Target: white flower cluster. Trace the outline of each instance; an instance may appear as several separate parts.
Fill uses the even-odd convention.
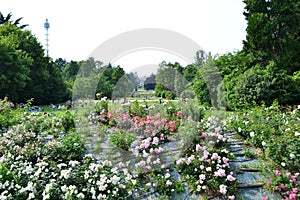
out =
[[[54,153],[45,151],[47,149],[52,149],[57,150],[64,146],[60,139],[51,139],[45,144],[42,132],[34,132],[30,130],[40,130],[40,125],[44,125],[50,121],[43,118],[36,114],[26,116],[23,120],[22,123],[10,129],[1,136],[0,145],[0,199],[19,199],[20,196],[24,199],[85,199],[123,199],[129,195],[132,191],[131,187],[138,183],[128,170],[112,167],[111,161],[105,161],[101,164],[96,163],[91,155],[87,155],[83,158],[78,160],[65,160],[57,159],[60,155],[55,156],[44,153]],[[60,126],[60,120],[54,118],[49,124],[56,126]]]

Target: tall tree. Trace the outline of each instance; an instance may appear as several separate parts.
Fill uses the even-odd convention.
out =
[[[4,45],[11,52],[6,55],[6,60],[1,60],[1,67],[5,69],[2,76],[13,76],[9,83],[10,88],[7,92],[16,94],[15,101],[25,101],[31,98],[35,98],[35,103],[40,104],[45,104],[59,101],[59,97],[64,95],[59,93],[64,91],[65,85],[59,80],[61,75],[60,73],[56,73],[53,68],[54,64],[50,59],[51,58],[45,56],[42,46],[37,39],[30,31],[22,29],[9,23],[6,23],[0,26],[0,38],[6,46]],[[50,83],[54,83],[55,81],[56,85],[51,87]],[[23,80],[17,84],[13,84],[19,80]],[[51,98],[54,96],[48,94],[54,94],[56,98]],[[57,87],[63,88],[59,91]],[[23,70],[17,71],[20,67]],[[17,89],[15,87],[20,84]],[[11,71],[12,75],[8,72]],[[21,77],[19,79],[15,77]],[[23,68],[22,66],[27,66]]]
[[[63,72],[62,72],[64,79],[68,80],[73,82],[75,79],[78,72],[80,66],[80,62],[76,61],[69,61],[71,62],[67,62],[66,66],[63,68]]]
[[[197,73],[197,69],[195,65],[191,64],[189,65],[187,65],[184,69],[184,73],[183,75],[186,80],[190,82],[191,81],[194,79]]]
[[[299,55],[300,49],[300,2],[293,0],[244,0],[245,6],[245,10],[244,15],[248,23],[246,40],[244,42],[244,51],[249,54],[253,54],[256,61],[265,65],[271,60],[275,61],[280,69],[286,69],[290,75],[296,71],[300,70],[300,59]]]
[[[20,25],[20,22],[23,18],[22,17],[17,19],[18,20],[12,20],[12,13],[7,14],[7,16],[4,16],[0,11],[0,25],[2,24],[9,23],[14,24],[12,25],[18,26],[22,29],[28,26],[28,24],[22,25]]]
[[[21,50],[17,50],[19,45],[15,43],[14,37],[0,37],[0,58],[1,62],[0,67],[0,98],[3,98],[4,96],[8,96],[10,100],[15,101],[19,101],[20,99],[19,94],[25,87],[29,78],[30,66],[33,61],[27,54],[27,53]],[[1,27],[0,30],[1,33]]]

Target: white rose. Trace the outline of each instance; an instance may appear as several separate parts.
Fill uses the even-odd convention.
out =
[[[296,154],[290,153],[290,155],[289,155],[291,159],[295,159],[296,156],[294,155]]]

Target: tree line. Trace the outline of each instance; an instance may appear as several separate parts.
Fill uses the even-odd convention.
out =
[[[280,0],[244,0],[245,5],[244,16],[248,23],[246,31],[246,38],[243,42],[242,50],[221,55],[212,55],[203,51],[196,52],[195,63],[183,67],[178,63],[161,62],[156,77],[155,94],[160,97],[174,98],[179,97],[187,97],[192,98],[196,96],[201,103],[216,106],[221,106],[231,110],[263,104],[270,105],[276,100],[280,105],[291,105],[300,104],[300,59],[298,55],[300,51],[300,5],[297,1],[291,0],[284,1]],[[20,20],[12,21],[10,15],[6,17],[1,14],[0,19],[0,98],[7,96],[15,102],[21,102],[33,97],[38,104],[63,101],[73,96],[80,97],[95,93],[112,98],[126,96],[139,86],[139,79],[136,73],[126,74],[122,67],[118,66],[105,65],[100,61],[96,61],[92,58],[82,61],[72,61],[68,62],[60,58],[54,61],[45,55],[42,46],[30,31],[19,28]],[[92,89],[91,93],[86,92]]]
[[[35,104],[42,104],[59,103],[71,99],[74,91],[79,95],[85,92],[87,87],[91,85],[93,81],[98,80],[98,83],[94,83],[96,92],[104,96],[111,98],[116,85],[120,78],[126,76],[127,83],[133,88],[137,88],[139,84],[139,79],[136,73],[125,74],[124,69],[119,66],[114,67],[110,64],[104,65],[101,61],[97,61],[92,58],[81,61],[72,61],[68,62],[61,58],[54,60],[45,55],[45,51],[42,45],[34,35],[28,30],[23,29],[28,25],[20,25],[21,17],[14,21],[10,12],[7,16],[0,13],[0,99],[7,97],[12,101],[18,103],[25,102],[29,99],[34,99]],[[82,81],[80,85],[73,85],[76,79]],[[82,73],[76,76],[80,68]]]
[[[280,0],[244,0],[245,5],[244,16],[248,23],[246,31],[246,38],[243,42],[243,46],[242,50],[221,55],[213,56],[202,51],[197,52],[194,64],[183,67],[176,63],[162,63],[158,71],[155,91],[157,96],[163,96],[172,94],[184,96],[191,93],[191,89],[201,103],[217,106],[223,106],[231,110],[250,107],[257,105],[265,104],[269,106],[276,100],[281,105],[295,105],[300,104],[300,7],[299,1],[289,0],[284,1]],[[188,91],[182,90],[182,83],[184,83],[186,89],[190,88]],[[173,80],[167,77],[173,72]],[[187,82],[183,82],[178,74]],[[177,93],[185,91],[184,95]],[[221,77],[221,81],[217,81]]]

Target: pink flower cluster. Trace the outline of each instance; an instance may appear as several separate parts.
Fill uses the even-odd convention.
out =
[[[270,179],[266,182],[266,186],[278,192],[279,192],[285,197],[284,200],[296,200],[298,196],[299,197],[300,197],[299,193],[299,189],[298,189],[300,185],[299,182],[299,178],[298,178],[300,174],[299,172],[293,174],[289,172],[282,173],[278,170],[276,170],[275,173],[275,178],[268,178]],[[266,196],[261,199],[263,200],[267,200]]]
[[[164,168],[164,166],[165,165],[161,164],[160,155],[163,151],[163,148],[159,146],[160,142],[160,139],[157,137],[149,137],[141,141],[140,145],[138,145],[134,148],[140,152],[136,155],[139,159],[139,163],[138,161],[135,166],[138,168],[140,167],[143,169],[149,170],[156,166],[160,165],[160,168]]]
[[[178,125],[180,124],[178,119],[174,120],[168,120],[167,118],[163,118],[158,114],[154,116],[146,116],[146,118],[139,118],[138,116],[134,116],[132,120],[135,128],[134,131],[141,134],[146,136],[146,137],[150,135],[153,137],[160,133],[159,137],[162,139],[163,138],[167,136],[165,135],[176,131]]]

